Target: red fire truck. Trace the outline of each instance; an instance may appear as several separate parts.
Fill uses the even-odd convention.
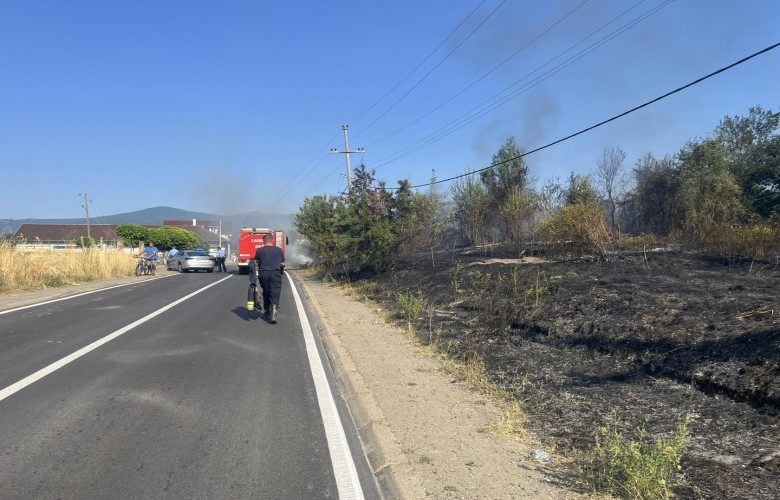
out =
[[[239,245],[238,264],[239,274],[249,274],[249,263],[255,256],[257,247],[263,246],[263,237],[267,234],[271,234],[274,239],[274,245],[281,248],[286,255],[286,247],[288,240],[283,230],[264,228],[242,227],[239,238]]]

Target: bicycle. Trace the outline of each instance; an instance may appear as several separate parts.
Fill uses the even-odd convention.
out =
[[[153,261],[144,257],[139,257],[139,261],[135,269],[136,276],[146,275],[150,275],[154,276],[156,267]]]

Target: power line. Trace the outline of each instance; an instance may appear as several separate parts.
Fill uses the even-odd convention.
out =
[[[616,120],[668,97],[746,62],[758,56],[768,52],[780,46],[780,42],[770,46],[741,59],[731,64],[706,75],[653,99],[619,114],[574,133],[562,138],[532,150],[508,159],[501,162],[495,163],[477,170],[449,178],[423,184],[411,186],[411,188],[418,188],[441,183],[448,182],[484,171],[489,169],[521,158],[545,149],[568,140]],[[386,188],[389,190],[394,190],[399,188]]]
[[[332,170],[325,176],[313,185],[313,187],[319,186],[327,180],[332,178],[334,174],[342,168],[341,166],[338,166]],[[295,204],[296,202],[293,198],[283,207],[285,208],[289,207]],[[308,192],[312,191],[312,188],[310,188],[306,191]],[[341,187],[336,191],[341,191]],[[339,187],[341,184],[339,180]]]
[[[404,129],[432,113],[464,92],[512,59],[563,21],[591,0],[584,0],[573,9],[520,49],[493,68],[460,92],[426,114],[404,127]],[[404,98],[437,68],[478,30],[505,2],[504,0],[463,40],[443,59],[389,108],[366,127],[360,133],[366,130],[388,112]],[[412,74],[442,46],[487,0],[483,0],[434,50],[397,84],[373,105],[352,121],[361,117],[381,102]],[[318,186],[339,169],[334,169],[324,178],[314,185]],[[290,188],[277,198],[281,200],[292,188]],[[390,135],[394,135],[402,130],[402,128]],[[322,159],[316,166],[322,163]],[[377,142],[381,142],[384,138]]]
[[[500,4],[481,22],[451,51],[438,63],[388,108],[375,119],[355,135],[355,138],[367,130],[383,117],[406,97],[443,63],[456,51],[478,30],[479,30],[506,1],[507,0],[502,0]]]
[[[398,160],[423,148],[462,128],[513,99],[591,53],[621,34],[638,24],[668,5],[675,0],[667,0],[633,19],[569,58],[536,77],[529,82],[517,89],[513,90],[506,96],[500,97],[551,63],[596,34],[645,1],[641,0],[637,3],[574,44],[501,91],[438,129],[402,149],[398,152],[383,159],[378,162],[377,168]]]
[[[518,55],[532,44],[537,41],[570,16],[591,0],[585,0],[554,23],[545,30],[501,62],[467,86],[443,102],[411,122],[397,130],[369,144],[368,147],[375,145],[397,134],[418,122],[431,114],[461,95],[505,64]],[[646,1],[642,0],[639,3]]]
[[[377,106],[423,65],[431,57],[437,52],[439,48],[447,42],[461,27],[469,19],[474,15],[477,11],[487,0],[482,0],[433,50],[411,71],[377,101],[367,109],[351,120],[348,123],[356,121]],[[287,184],[282,193],[277,196],[277,201],[279,201],[291,191],[295,185],[295,182],[303,171],[307,174],[317,168],[328,156],[327,152],[317,164],[308,169],[308,167],[322,154],[322,150]],[[334,137],[329,140],[327,145],[323,149],[327,151],[333,142],[338,136],[338,132]],[[464,39],[456,48],[445,57],[445,60],[466,40]],[[430,74],[432,70],[416,83],[415,87]],[[444,60],[443,60],[435,67],[438,67]],[[469,34],[470,37],[476,29]],[[408,95],[408,91],[404,96]],[[322,181],[316,184],[319,185]],[[385,113],[390,110],[388,109]],[[372,124],[376,122],[375,120]]]
[[[367,109],[351,120],[348,123],[354,122],[365,115],[385,99],[413,74],[429,59],[437,52],[439,48],[457,32],[464,23],[474,15],[474,13],[488,0],[483,0],[453,29],[445,39],[444,39],[413,69],[388,91],[377,101]]]
[[[325,148],[326,152],[328,148],[338,136],[337,132],[328,142],[325,147],[320,150],[309,163],[298,172],[285,186],[275,199],[275,204],[278,204],[283,198],[289,194],[296,185],[296,182],[303,173],[305,179],[309,172],[317,168],[328,156],[327,152],[320,160],[320,161],[313,165],[314,161],[323,154],[322,150]]]

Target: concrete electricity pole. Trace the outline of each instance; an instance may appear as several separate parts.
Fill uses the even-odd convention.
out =
[[[349,125],[343,125],[342,130],[344,131],[345,145],[345,151],[339,151],[336,149],[331,149],[331,154],[340,153],[346,155],[347,175],[348,183],[348,192],[351,193],[352,187],[351,171],[350,158],[350,154],[355,153],[365,153],[365,150],[362,148],[352,151],[349,149],[348,134]]]
[[[82,194],[84,195],[80,194],[78,195],[84,197],[84,203],[83,207],[85,208],[86,214],[86,215],[87,237],[91,239],[90,227],[89,218],[89,202],[87,193]]]

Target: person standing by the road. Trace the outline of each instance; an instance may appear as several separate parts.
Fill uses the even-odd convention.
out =
[[[219,248],[217,252],[217,265],[218,271],[225,272],[227,272],[225,262],[226,258],[226,254],[224,248],[220,247]]]
[[[165,256],[166,262],[166,263],[172,259],[179,253],[178,248],[177,250],[175,246],[172,246],[170,250],[168,252],[166,258]]]
[[[267,316],[270,317],[270,322],[274,324],[277,322],[277,314],[282,284],[282,273],[285,263],[285,259],[284,252],[273,244],[273,236],[267,233],[263,238],[264,245],[257,248],[255,258],[257,262],[258,276],[261,287],[263,291],[264,307]]]

